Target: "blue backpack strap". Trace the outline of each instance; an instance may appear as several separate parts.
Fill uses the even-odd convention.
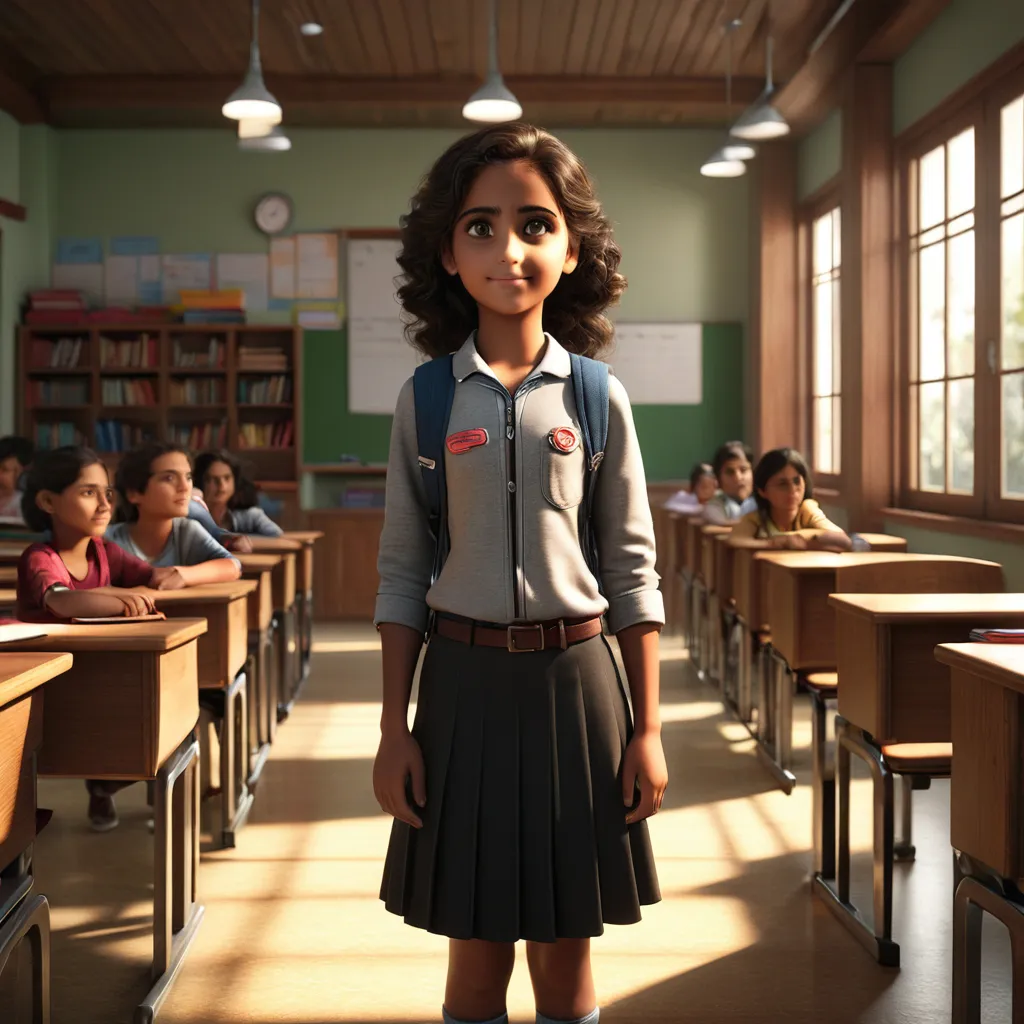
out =
[[[584,497],[580,512],[580,533],[581,547],[588,566],[600,585],[599,562],[596,534],[593,527],[592,512],[597,479],[597,472],[604,457],[607,440],[609,415],[609,369],[607,364],[575,354],[570,354],[572,381],[586,460],[586,475]]]
[[[435,555],[432,569],[431,584],[438,578],[448,551],[448,542],[444,445],[453,403],[456,382],[453,373],[453,356],[449,354],[420,365],[414,372],[414,397],[417,437],[418,457],[426,494],[429,528],[435,543]]]

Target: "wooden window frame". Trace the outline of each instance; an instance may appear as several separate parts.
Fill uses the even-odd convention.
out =
[[[989,344],[995,341],[998,361],[1001,330],[1000,201],[1000,111],[1004,105],[1024,93],[1024,44],[1019,44],[896,140],[894,171],[894,246],[897,263],[895,279],[894,307],[897,366],[896,410],[899,435],[897,458],[898,475],[896,493],[902,510],[1000,523],[1024,523],[1024,501],[1001,497],[1001,443],[1000,374],[988,368]],[[910,487],[917,426],[911,422],[910,379],[911,339],[910,274],[909,199],[910,163],[973,125],[975,132],[975,355],[974,378],[975,430],[975,484],[973,496],[921,491]]]
[[[820,489],[834,495],[842,494],[843,468],[846,462],[842,455],[842,431],[840,437],[840,470],[839,474],[820,472],[814,464],[815,441],[814,430],[814,381],[813,226],[815,221],[837,207],[841,210],[842,186],[841,176],[836,176],[804,200],[798,208],[798,274],[800,299],[798,312],[799,392],[803,438],[801,443],[812,471],[816,491]],[[840,272],[841,277],[843,253],[841,249]],[[842,379],[839,398],[842,398]],[[840,335],[840,352],[843,339]]]

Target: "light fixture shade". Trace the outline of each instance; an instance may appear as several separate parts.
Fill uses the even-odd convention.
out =
[[[507,87],[499,72],[491,72],[481,87],[470,98],[463,107],[463,116],[468,120],[485,123],[497,123],[519,119],[522,114],[522,108],[513,93]]]
[[[275,126],[275,122],[259,119],[243,118],[238,121],[238,137],[242,139],[266,137],[270,134]]]
[[[229,97],[222,107],[222,114],[229,119],[238,120],[257,120],[268,121],[272,124],[279,124],[282,119],[282,110],[278,101],[268,90],[263,79],[258,44],[255,40],[251,43],[249,68],[243,82]]]
[[[730,136],[725,142],[721,151],[727,159],[745,161],[754,159],[756,155],[756,148],[748,141]]]
[[[778,138],[789,134],[790,127],[783,116],[773,107],[770,101],[773,92],[766,90],[738,119],[730,130],[730,134],[741,139],[758,141]]]
[[[742,176],[746,171],[746,166],[741,159],[732,159],[727,156],[724,147],[711,155],[702,165],[700,171],[703,176],[719,178],[730,178]]]
[[[283,152],[291,149],[291,140],[278,125],[274,125],[266,135],[254,137],[239,137],[238,148],[243,151],[256,152]]]

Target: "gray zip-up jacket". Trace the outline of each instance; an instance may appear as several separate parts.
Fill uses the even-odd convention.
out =
[[[604,460],[599,468],[593,513],[599,552],[603,596],[582,555],[577,519],[584,492],[585,468],[568,353],[548,334],[546,353],[512,398],[479,354],[472,334],[454,358],[453,371],[457,381],[445,452],[451,549],[438,580],[430,587],[434,546],[428,530],[425,494],[418,457],[413,385],[411,378],[400,392],[393,424],[387,477],[386,512],[378,559],[380,582],[374,619],[425,630],[430,609],[484,622],[504,625],[607,614],[611,632],[642,622],[664,623],[664,607],[656,571],[654,534],[641,455],[628,398],[619,380],[610,376],[609,427]]]

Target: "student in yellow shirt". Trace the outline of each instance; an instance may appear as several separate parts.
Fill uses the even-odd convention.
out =
[[[818,550],[849,551],[853,543],[847,534],[829,520],[812,497],[812,483],[805,459],[791,447],[771,450],[761,458],[754,472],[754,490],[758,508],[738,521],[730,536],[730,542],[758,540],[766,541],[766,547],[796,550],[814,549]]]

